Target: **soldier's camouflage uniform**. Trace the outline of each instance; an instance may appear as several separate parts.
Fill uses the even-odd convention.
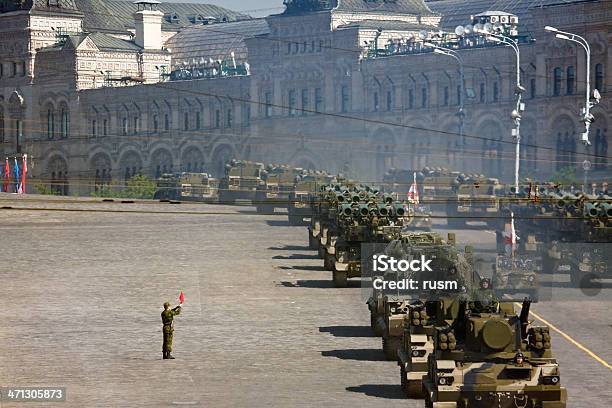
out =
[[[161,314],[162,321],[163,325],[163,349],[162,349],[164,358],[172,358],[170,355],[172,348],[173,333],[174,329],[173,320],[174,316],[179,315],[181,311],[181,306],[179,305],[172,309],[168,308],[164,310]]]

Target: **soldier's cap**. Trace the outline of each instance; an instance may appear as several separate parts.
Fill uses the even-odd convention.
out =
[[[169,302],[165,302],[163,306],[165,307],[163,308],[166,308],[170,307],[170,303]]]

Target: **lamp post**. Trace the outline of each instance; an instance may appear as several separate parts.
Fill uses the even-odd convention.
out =
[[[515,191],[517,195],[519,192],[520,154],[520,145],[521,141],[520,132],[522,113],[525,109],[525,105],[522,101],[522,95],[525,91],[525,88],[521,85],[520,64],[520,49],[517,41],[500,33],[493,33],[486,29],[480,29],[474,28],[475,32],[483,34],[489,39],[510,46],[515,52],[517,61],[516,68],[516,83],[515,94],[517,95],[516,108],[512,111],[511,116],[515,123],[515,127],[512,132],[512,134],[516,140],[515,159]]]
[[[460,120],[459,129],[459,139],[462,146],[465,146],[464,130],[465,120],[464,104],[465,92],[465,81],[464,62],[459,53],[454,50],[434,44],[434,43],[427,42],[423,45],[434,48],[434,53],[447,56],[453,58],[458,62],[460,71],[460,85],[459,108],[458,116]]]
[[[590,146],[589,136],[590,126],[594,119],[589,110],[600,101],[600,96],[598,90],[594,89],[594,94],[595,102],[591,102],[590,77],[590,61],[591,53],[590,46],[584,37],[579,36],[579,35],[563,31],[551,26],[546,26],[544,30],[556,34],[555,37],[561,39],[573,42],[579,44],[585,50],[586,58],[586,97],[585,106],[582,119],[585,125],[585,131],[582,135],[581,140],[586,146]]]

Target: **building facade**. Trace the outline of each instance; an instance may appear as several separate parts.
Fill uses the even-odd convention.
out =
[[[185,19],[186,23],[168,36],[167,12],[155,13],[161,28],[141,31],[147,39],[138,36],[138,10],[133,11],[134,28],[93,30],[80,10],[78,0],[59,10],[14,10],[0,13],[4,33],[0,42],[0,134],[5,155],[27,153],[33,157],[33,175],[40,183],[69,185],[62,192],[88,193],[98,183],[114,179],[123,180],[139,173],[155,176],[171,171],[206,171],[219,176],[231,157],[346,172],[365,181],[378,181],[389,168],[445,167],[513,180],[515,142],[511,134],[516,82],[516,60],[511,48],[500,46],[458,48],[465,66],[463,124],[460,128],[461,83],[457,61],[425,50],[419,37],[423,31],[429,40],[453,31],[459,15],[466,25],[472,15],[483,11],[467,1],[439,0],[426,3],[412,0],[378,1],[353,0],[288,2],[286,13],[259,20],[234,15],[227,23],[211,24],[209,17]],[[537,40],[521,43],[521,73],[526,107],[522,121],[522,175],[541,179],[567,167],[580,167],[585,158],[592,162],[592,171],[608,176],[608,126],[612,120],[612,29],[612,10],[602,1],[551,4],[508,1],[507,11],[519,17],[519,29]],[[594,106],[589,148],[579,142],[583,126],[579,116],[585,100],[586,68],[583,50],[544,31],[546,24],[585,36],[591,45],[591,84],[602,94],[602,102]],[[47,28],[38,33],[32,23],[34,17],[50,21],[38,25]],[[142,7],[157,10],[160,6],[144,2]],[[55,34],[60,20],[66,22],[59,34]],[[520,21],[528,22],[529,30],[523,30]]]

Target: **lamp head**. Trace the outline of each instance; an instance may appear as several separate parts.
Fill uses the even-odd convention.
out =
[[[545,30],[546,31],[555,33],[559,31],[557,28],[551,26],[547,26],[544,28]]]

